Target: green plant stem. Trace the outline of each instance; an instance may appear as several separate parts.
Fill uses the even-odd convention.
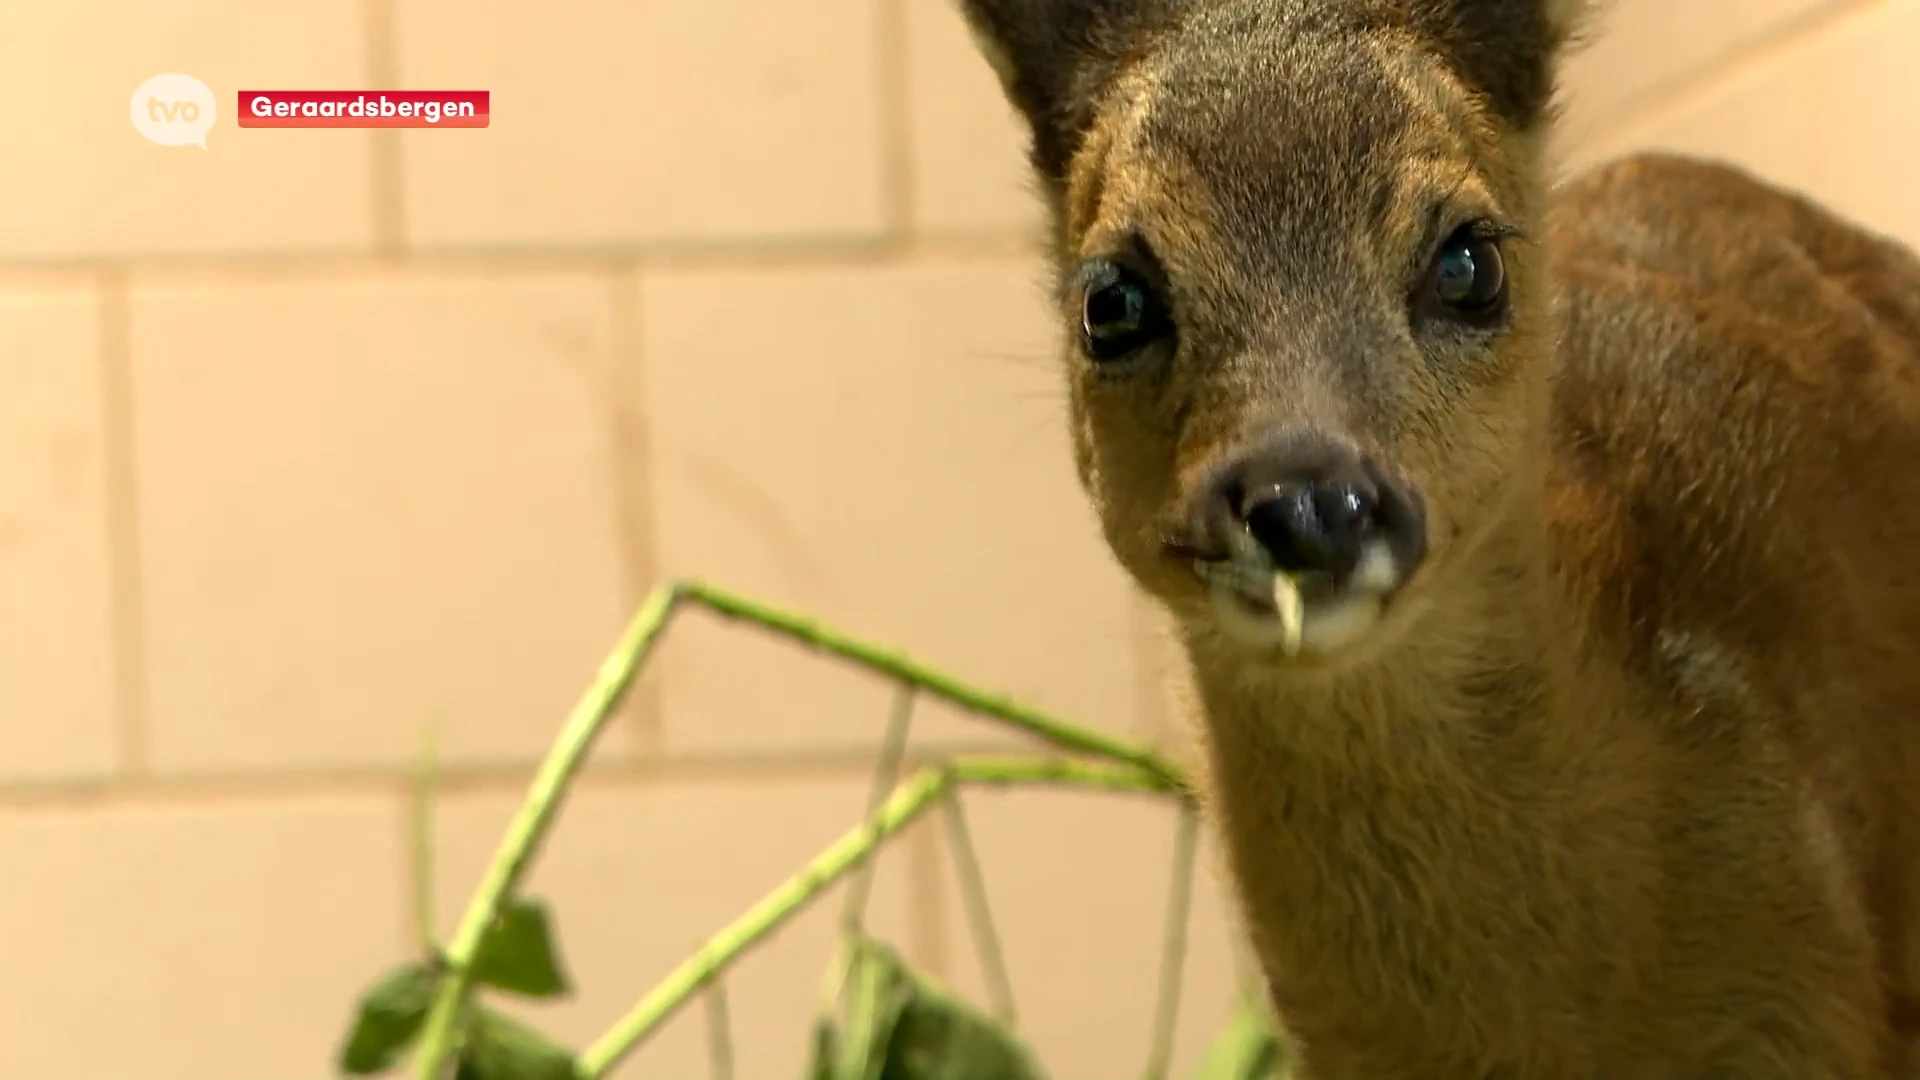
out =
[[[869,821],[841,838],[804,868],[718,934],[647,994],[633,1009],[580,1056],[578,1071],[583,1080],[593,1080],[611,1069],[737,956],[758,943],[852,868],[862,863],[878,844],[916,819],[952,783],[948,773],[926,769],[901,786]]]
[[[1188,804],[1192,804],[1192,797],[1184,782],[1177,778],[1171,779],[1122,763],[1110,764],[1061,758],[1044,758],[1020,755],[996,756],[970,756],[953,759],[943,767],[959,782],[976,786],[1052,785],[1112,792],[1173,796]]]
[[[1164,927],[1161,965],[1148,1067],[1145,1072],[1146,1080],[1166,1080],[1171,1064],[1185,962],[1197,849],[1199,820],[1196,807],[1188,806],[1181,811],[1175,839],[1171,894]]]
[[[734,1061],[734,1047],[729,1004],[724,980],[716,976],[708,985],[706,995],[710,1066],[710,1080],[733,1080],[735,1074]]]
[[[917,690],[909,685],[901,684],[897,690],[886,734],[872,780],[867,816],[870,821],[897,786],[909,736]],[[857,866],[848,889],[842,923],[842,936],[850,940],[862,936],[866,910],[876,870],[877,859],[869,857]]]
[[[943,767],[923,769],[903,783],[869,820],[844,835],[801,870],[711,939],[658,984],[577,1059],[577,1073],[581,1080],[598,1080],[644,1042],[712,978],[794,916],[875,850],[939,802],[956,784],[1053,784],[1101,790],[1187,797],[1186,787],[1178,782],[1128,764],[1089,763],[1070,760],[1010,757],[957,759]]]
[[[440,984],[424,1024],[415,1060],[416,1080],[441,1080],[459,1042],[461,1016],[472,987],[471,962],[480,942],[532,859],[595,739],[680,605],[690,600],[722,616],[757,625],[1023,731],[1057,747],[1104,758],[1126,768],[1072,762],[978,761],[923,775],[916,783],[932,783],[931,800],[950,783],[1046,783],[1191,796],[1179,768],[1151,750],[1076,726],[1000,695],[987,693],[898,652],[841,633],[807,617],[767,606],[703,583],[683,582],[653,591],[601,667],[597,679],[575,707],[538,773],[445,952],[448,975]],[[644,1001],[582,1058],[590,1078],[607,1069],[683,1003],[694,987],[817,894],[822,884],[769,898],[716,939],[731,950],[715,954],[712,943]],[[857,857],[892,834],[890,829],[873,835],[864,830],[839,857]],[[909,785],[881,810],[899,810],[898,799],[920,790]],[[710,968],[700,967],[706,956],[714,958]],[[920,803],[907,820],[926,809]],[[756,930],[754,919],[769,920]]]
[[[1001,695],[986,693],[897,651],[843,634],[806,616],[777,609],[700,582],[684,582],[679,586],[685,598],[723,616],[747,622],[788,637],[810,647],[872,669],[971,711],[993,718],[1058,747],[1129,764],[1178,786],[1185,782],[1178,767],[1151,750],[1080,727]]]
[[[439,986],[424,1025],[416,1061],[416,1080],[441,1080],[457,1040],[458,1020],[472,985],[471,964],[480,942],[521,877],[560,806],[570,782],[583,763],[595,738],[604,726],[667,625],[678,598],[677,590],[668,587],[651,594],[600,668],[595,681],[573,709],[551,751],[532,780],[527,797],[505,835],[445,954],[450,970]]]
[[[993,918],[977,849],[974,845],[962,798],[958,790],[950,790],[942,801],[947,813],[948,847],[953,863],[957,885],[985,980],[994,1016],[1011,1030],[1017,1030],[1018,1022],[1010,974],[1005,961],[1004,950]]]

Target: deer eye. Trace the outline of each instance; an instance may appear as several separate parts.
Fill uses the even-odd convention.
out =
[[[1124,267],[1109,262],[1095,262],[1082,272],[1081,317],[1082,344],[1089,357],[1098,362],[1119,359],[1163,337],[1169,330],[1165,309],[1156,291],[1142,276]]]
[[[1507,298],[1507,277],[1497,237],[1486,235],[1482,223],[1474,223],[1455,230],[1439,248],[1425,278],[1422,301],[1428,312],[1475,324],[1485,324],[1498,318],[1504,311]]]

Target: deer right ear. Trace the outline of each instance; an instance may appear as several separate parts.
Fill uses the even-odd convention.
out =
[[[1109,81],[1120,59],[1145,29],[1150,9],[1164,9],[1174,0],[958,0],[980,50],[998,74],[1007,99],[1023,116],[1031,133],[1030,161],[1043,180],[1054,186],[1064,183],[1067,167],[1091,123],[1095,101]]]

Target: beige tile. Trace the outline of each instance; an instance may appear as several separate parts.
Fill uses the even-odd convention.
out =
[[[507,0],[397,0],[402,81],[413,86],[480,86],[494,93],[492,126],[483,132],[405,132],[408,219],[412,241],[427,246],[483,244],[609,244],[642,241],[873,233],[882,226],[876,6],[866,0],[715,0],[665,3],[589,0],[533,5]]]
[[[0,442],[0,597],[0,653],[8,673],[0,682],[0,777],[45,779],[105,774],[114,766],[115,698],[106,517],[105,453],[95,295],[89,290],[0,293]]]
[[[579,993],[563,1003],[517,1006],[531,1020],[578,1050],[595,1040],[688,955],[861,821],[867,807],[867,785],[863,779],[759,778],[583,787],[569,802],[527,883],[526,893],[545,899],[556,914],[560,948]],[[808,1031],[834,951],[845,895],[838,886],[743,959],[727,977],[727,1000],[734,1036],[736,1074],[744,1080],[801,1076]],[[462,796],[447,803],[440,816],[440,908],[449,933],[519,800],[517,796]],[[627,1079],[707,1076],[707,1020],[699,1002],[675,1017],[615,1075]],[[915,956],[923,955],[912,928],[909,852],[890,846],[876,865],[867,921],[868,930]]]
[[[1786,35],[1846,0],[1688,0],[1683,4],[1660,0],[1604,0],[1595,4],[1587,40],[1572,56],[1563,77],[1567,109],[1562,129],[1565,142],[1575,146],[1636,110],[1656,105],[1663,89],[1686,81],[1704,66],[1714,64],[1743,49]]]
[[[0,924],[8,975],[0,981],[0,1074],[46,1080],[140,1077],[211,1080],[328,1075],[355,999],[366,984],[404,957],[406,907],[401,894],[401,809],[386,797],[318,797],[203,805],[122,803],[111,807],[6,811],[0,824]]]
[[[932,232],[1021,231],[1037,235],[1044,215],[1026,160],[1026,130],[1004,98],[997,79],[973,41],[954,0],[890,0],[905,5],[911,116],[911,157],[915,227]]]
[[[8,131],[8,196],[0,205],[0,257],[11,260],[135,254],[367,248],[371,237],[369,138],[364,131],[240,131],[233,116],[239,90],[267,88],[352,88],[367,84],[360,3],[263,4],[234,0],[180,0],[163,4],[130,4],[113,0],[72,0],[56,4],[0,4],[0,40],[15,45],[0,75],[0,99],[37,103],[16,110]],[[129,107],[135,88],[152,76],[175,71],[206,81],[215,94],[217,120],[206,149],[156,146],[145,141],[130,124]]]
[[[1732,161],[1822,200],[1841,213],[1920,246],[1920,207],[1912,200],[1906,178],[1920,165],[1920,96],[1911,92],[1912,73],[1920,62],[1920,0],[1900,0],[1875,6],[1831,26],[1648,122],[1592,149],[1591,157],[1602,157],[1642,148],[1669,149]]]
[[[1148,1059],[1171,887],[1177,812],[1171,803],[1143,796],[1036,790],[980,790],[966,795],[966,814],[1012,986],[1020,1028],[1053,1076],[1138,1076]],[[1174,1075],[1189,1075],[1226,1019],[1235,994],[1234,932],[1210,843],[1198,854],[1175,1044]],[[942,900],[954,986],[975,1001],[988,1002],[987,983],[950,862],[942,857]]]
[[[676,272],[650,277],[643,299],[662,574],[696,576],[805,612],[1086,724],[1126,733],[1138,731],[1136,623],[1130,592],[1097,535],[1091,511],[1072,474],[1051,322],[1043,312],[1037,265],[1018,258],[944,264]],[[759,752],[871,745],[884,725],[890,692],[876,681],[746,631],[689,623],[663,655],[663,722],[671,752]],[[954,738],[986,729],[929,726],[928,733]]]
[[[494,279],[391,276],[268,284],[152,284],[135,289],[132,306],[138,487],[150,663],[153,765],[164,772],[365,765],[411,761],[427,724],[442,726],[441,751],[450,762],[521,760],[543,753],[626,619],[636,594],[617,532],[616,431],[622,407],[608,283],[586,275]]]

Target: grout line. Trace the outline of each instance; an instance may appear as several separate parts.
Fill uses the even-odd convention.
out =
[[[908,19],[904,0],[872,0],[876,5],[876,66],[883,214],[887,231],[901,242],[909,241],[916,231],[911,105],[911,62]]]
[[[612,276],[607,287],[612,329],[608,410],[611,432],[612,524],[624,572],[623,595],[628,609],[637,608],[658,576],[658,540],[656,532],[655,468],[647,393],[640,269],[636,264]],[[658,757],[665,751],[660,680],[643,675],[631,688],[626,708],[640,757]]]
[[[370,258],[367,252],[327,252],[219,253],[155,256],[135,254],[119,258],[0,262],[0,286],[10,279],[61,284],[114,271],[138,275],[190,275],[221,279],[361,273],[369,268],[475,272],[562,271],[621,272],[644,260],[649,269],[780,268],[818,264],[883,266],[928,259],[1034,258],[1039,251],[1025,230],[950,231],[902,239],[865,237],[800,237],[754,241],[717,240],[572,247],[531,245],[461,248],[411,249]]]
[[[116,751],[116,773],[121,777],[144,777],[150,765],[144,595],[137,490],[138,461],[136,451],[130,308],[126,276],[111,272],[100,276],[98,297],[99,369],[105,465],[104,469],[105,515],[108,538]]]
[[[1737,46],[1629,96],[1610,115],[1594,125],[1580,138],[1583,146],[1605,146],[1636,142],[1653,125],[1702,101],[1733,80],[1865,14],[1884,6],[1888,0],[1834,0],[1776,23]]]
[[[391,794],[411,783],[417,762],[387,766],[262,770],[249,773],[156,775],[151,772],[119,778],[25,779],[0,782],[0,810],[43,807],[110,807],[145,802],[191,802],[364,794]],[[878,758],[875,750],[848,748],[765,756],[717,755],[638,761],[588,762],[578,777],[582,789],[687,782],[768,782],[825,777],[841,778],[870,775]],[[436,772],[436,787],[440,794],[520,794],[531,781],[538,767],[534,762],[461,764],[442,762]],[[1008,752],[1003,744],[941,743],[936,755]],[[923,751],[909,756],[903,766],[903,775],[930,764],[936,757]]]
[[[404,152],[400,129],[380,128],[371,130],[370,159],[371,207],[373,215],[375,254],[393,259],[405,253],[408,232],[404,177]],[[397,88],[401,85],[396,0],[363,0],[363,14],[366,21],[367,70],[370,84],[383,88]]]
[[[226,775],[143,776],[112,781],[14,781],[0,786],[0,807],[8,810],[54,808],[113,808],[138,804],[273,800],[321,796],[395,794],[412,778],[405,770],[372,768]],[[473,769],[441,778],[441,791],[487,790],[496,785],[523,785],[532,775],[531,767],[496,770]]]
[[[110,275],[121,268],[116,264],[104,261],[97,263],[78,265],[41,265],[23,264],[11,266],[0,263],[0,288],[70,290],[79,285],[97,291],[105,275]]]

